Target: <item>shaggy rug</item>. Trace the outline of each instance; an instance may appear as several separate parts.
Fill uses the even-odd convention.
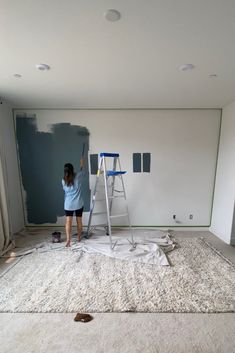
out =
[[[125,261],[94,253],[74,252],[67,250],[53,251],[45,253],[34,253],[24,257],[13,268],[0,278],[0,312],[123,312],[127,311],[144,312],[235,312],[235,267],[203,240],[195,238],[178,239],[179,247],[167,255],[172,266],[161,266]]]

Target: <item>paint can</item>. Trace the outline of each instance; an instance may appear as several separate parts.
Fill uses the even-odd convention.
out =
[[[56,231],[52,233],[52,243],[60,243],[61,241],[61,233]]]

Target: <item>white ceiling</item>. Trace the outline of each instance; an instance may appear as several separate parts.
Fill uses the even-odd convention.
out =
[[[235,0],[51,0],[0,0],[0,96],[12,102],[14,107],[47,108],[201,108],[209,107],[220,108],[235,99]],[[111,23],[104,19],[103,13],[110,8],[118,9],[122,14],[121,21]],[[190,72],[180,72],[179,66],[186,63],[195,64],[195,69]],[[38,71],[34,66],[38,63],[48,63],[52,69],[47,72]],[[219,78],[208,78],[208,74],[217,74]],[[14,78],[15,73],[22,74],[22,78]]]

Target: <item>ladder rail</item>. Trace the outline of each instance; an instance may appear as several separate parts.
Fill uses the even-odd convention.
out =
[[[92,216],[93,214],[96,201],[95,197],[96,195],[98,185],[99,181],[100,172],[102,167],[102,161],[103,163],[102,157],[99,162],[99,165],[96,176],[96,180],[94,190],[92,199],[92,203],[90,211],[88,225],[87,230],[88,238],[89,236],[91,225]]]
[[[130,221],[129,212],[128,205],[126,201],[127,217],[129,226],[129,230],[131,234],[132,247],[133,246],[134,248],[135,244],[134,239],[133,232]],[[124,176],[120,175],[122,185],[124,193],[125,200],[127,200],[126,196],[125,185],[124,187],[123,177]],[[121,163],[119,158],[118,157],[119,167],[121,171]]]
[[[105,157],[103,157],[103,161],[104,175],[105,193],[106,202],[107,218],[108,228],[110,244],[111,250],[113,249],[112,242],[111,224],[110,217],[110,209],[108,195],[107,179],[106,170],[106,162]]]
[[[114,194],[115,180],[115,175],[113,175],[112,178],[112,182],[111,195],[113,198]],[[119,157],[114,157],[113,164],[113,171],[117,170],[116,169],[117,163],[117,159],[119,159]],[[113,199],[111,199],[110,204],[110,214],[111,214],[113,202]]]

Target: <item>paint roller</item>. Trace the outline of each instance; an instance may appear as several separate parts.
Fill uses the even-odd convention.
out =
[[[78,136],[82,137],[86,137],[89,136],[89,132],[86,128],[82,128],[78,133]],[[85,141],[83,144],[82,150],[81,159],[84,159],[85,151]],[[79,169],[82,170],[82,167]]]
[[[82,152],[81,159],[84,159],[85,149],[85,143],[83,143],[83,147]],[[80,167],[80,170],[82,170],[82,167]]]
[[[85,143],[83,143],[82,155],[82,159],[84,157],[85,149]]]

